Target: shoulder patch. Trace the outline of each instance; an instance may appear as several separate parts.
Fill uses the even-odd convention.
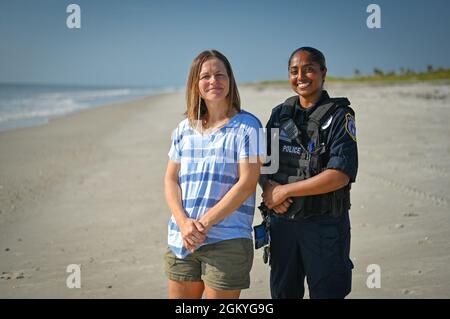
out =
[[[347,113],[346,116],[346,121],[345,128],[347,132],[354,141],[356,142],[356,129],[354,117],[349,113]]]

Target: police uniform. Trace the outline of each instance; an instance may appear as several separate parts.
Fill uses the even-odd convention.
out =
[[[356,178],[358,163],[354,111],[349,107],[350,103],[346,98],[330,98],[327,92],[323,91],[319,101],[313,106],[306,109],[301,107],[298,96],[291,97],[273,110],[266,128],[279,128],[279,171],[267,177],[281,184],[291,183],[306,179],[318,174],[327,169],[336,169],[346,174],[351,181],[348,185],[336,191],[325,194],[301,197],[293,197],[294,202],[285,214],[271,214],[270,223],[270,261],[271,269],[270,282],[272,298],[304,298],[304,280],[306,276],[311,298],[344,298],[351,290],[351,272],[353,265],[349,257],[350,245],[350,225],[348,212],[350,207],[350,187]],[[268,141],[268,154],[271,154],[270,141]]]

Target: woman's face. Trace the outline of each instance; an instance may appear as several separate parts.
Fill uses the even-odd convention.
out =
[[[226,99],[229,92],[229,78],[224,63],[220,60],[216,58],[211,58],[203,63],[200,73],[199,84],[199,89],[201,97],[206,101],[220,101]]]
[[[305,51],[298,51],[293,57],[290,62],[289,69],[289,79],[293,90],[299,95],[306,98],[320,94],[322,90],[323,79],[326,77],[326,69],[322,70],[317,62],[310,61],[310,54]]]

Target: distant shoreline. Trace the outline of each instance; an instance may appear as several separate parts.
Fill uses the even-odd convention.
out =
[[[340,77],[326,76],[326,82],[329,83],[369,84],[373,83],[378,84],[410,83],[429,82],[437,82],[441,83],[450,82],[450,69],[440,69],[440,70],[421,72],[411,72],[407,74],[398,74],[390,73],[379,75],[364,75],[348,77]],[[275,86],[277,87],[282,86],[289,86],[289,80],[268,80],[258,82],[244,83],[243,86],[262,86],[266,87]]]
[[[94,87],[86,86],[49,85],[39,84],[35,85],[27,84],[0,84],[0,132],[7,131],[17,128],[39,125],[48,123],[51,119],[63,116],[104,105],[128,102],[163,93],[168,93],[175,92],[176,88],[144,88],[122,87],[114,87],[98,86]]]

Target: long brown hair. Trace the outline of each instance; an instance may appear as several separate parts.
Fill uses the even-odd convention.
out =
[[[225,66],[229,80],[229,91],[227,97],[229,108],[227,113],[230,113],[233,108],[240,113],[240,98],[238,90],[231,66],[227,58],[223,54],[216,50],[205,50],[198,55],[192,62],[188,78],[186,89],[186,98],[187,106],[186,111],[184,114],[193,128],[197,119],[200,97],[199,86],[200,74],[203,63],[212,58],[216,58],[223,62]],[[207,114],[207,108],[204,100],[202,98],[200,105],[200,118],[203,119]]]

